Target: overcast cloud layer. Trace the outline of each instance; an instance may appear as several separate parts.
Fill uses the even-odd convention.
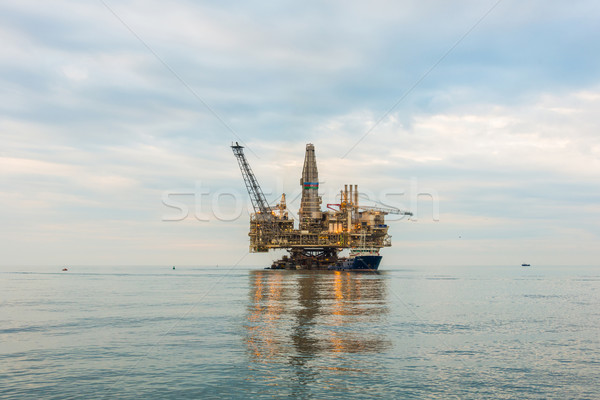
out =
[[[417,218],[390,222],[394,246],[383,250],[386,267],[428,264],[517,265],[523,262],[552,265],[597,265],[600,254],[600,114],[600,7],[597,1],[498,1],[243,2],[102,1],[3,2],[0,6],[0,210],[0,265],[101,265],[106,264],[225,265],[240,264],[266,265],[275,255],[247,255],[248,202],[240,172],[229,147],[232,140],[245,143],[250,164],[273,202],[284,190],[292,201],[298,194],[305,143],[315,143],[324,203],[335,203],[335,194],[344,183],[356,183],[372,200],[414,211]],[[162,202],[167,193],[196,193],[197,204],[191,194],[168,197],[189,207],[189,217],[176,222],[178,211]],[[242,204],[218,193],[237,193]]]

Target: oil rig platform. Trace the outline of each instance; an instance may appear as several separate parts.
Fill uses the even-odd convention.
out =
[[[340,191],[340,202],[333,204],[327,204],[327,211],[321,211],[322,198],[319,194],[319,181],[314,144],[307,144],[300,183],[302,192],[297,228],[287,209],[285,193],[281,197],[281,201],[273,207],[269,205],[255,176],[243,152],[244,147],[236,143],[230,147],[237,159],[254,211],[250,217],[250,252],[267,252],[273,249],[285,249],[290,253],[272,264],[271,269],[338,269],[377,270],[381,257],[378,250],[392,245],[385,219],[386,214],[397,214],[411,216],[412,213],[390,208],[359,206],[359,194],[357,185],[344,185],[344,189]],[[350,257],[339,257],[339,253],[346,248],[350,250]]]

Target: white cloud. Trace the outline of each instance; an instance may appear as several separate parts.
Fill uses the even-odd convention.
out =
[[[197,225],[193,219],[167,227],[159,222],[164,210],[160,201],[163,190],[194,187],[197,180],[212,188],[244,187],[228,143],[237,139],[186,87],[192,88],[248,145],[248,156],[263,187],[297,192],[305,142],[315,142],[323,190],[333,194],[345,183],[357,183],[364,192],[408,191],[411,177],[439,192],[442,213],[439,225],[420,217],[419,223],[395,225],[398,248],[409,246],[416,261],[425,248],[434,262],[471,246],[454,238],[459,231],[472,233],[498,258],[521,243],[509,236],[525,238],[541,253],[545,239],[550,245],[565,241],[558,259],[564,259],[579,239],[590,244],[599,232],[589,221],[597,216],[600,165],[598,53],[591,51],[598,27],[594,1],[568,5],[537,1],[526,5],[505,0],[457,47],[345,158],[340,158],[492,5],[479,2],[411,2],[245,3],[237,5],[127,1],[109,5],[144,42],[184,80],[183,84],[100,3],[55,2],[46,4],[28,1],[0,5],[3,51],[0,55],[0,203],[5,224],[24,235],[6,234],[13,259],[24,253],[30,263],[42,263],[49,251],[57,261],[73,242],[83,249],[77,257],[97,257],[107,263],[136,262],[136,256],[148,250],[146,260],[169,260],[169,248],[178,249],[179,261],[217,263],[224,247],[247,248],[246,220],[224,225]],[[38,243],[39,255],[21,252],[32,243]],[[120,243],[114,259],[108,249]],[[586,258],[599,255],[586,247]],[[485,252],[471,249],[484,261]]]
[[[82,81],[87,79],[88,77],[88,73],[87,69],[74,65],[66,65],[61,68],[63,72],[66,77],[75,81]]]
[[[397,169],[408,163],[416,163],[442,169],[449,167],[477,171],[489,169],[504,169],[508,172],[514,171],[545,172],[558,176],[566,176],[586,180],[599,178],[600,172],[600,138],[597,134],[600,118],[597,113],[600,103],[596,92],[588,91],[559,96],[553,95],[543,95],[529,105],[504,106],[478,104],[471,110],[456,110],[443,113],[416,115],[408,128],[392,117],[386,119],[359,142],[363,135],[370,130],[376,120],[373,116],[363,112],[341,116],[325,122],[318,130],[321,148],[325,147],[329,157],[341,156],[354,145],[358,143],[346,158],[357,171],[381,163]],[[342,166],[342,171],[348,169],[347,160],[333,161],[333,167]],[[371,159],[376,154],[376,160]]]

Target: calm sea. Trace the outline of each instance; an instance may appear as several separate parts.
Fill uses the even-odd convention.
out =
[[[441,267],[389,268],[379,274],[356,274],[341,272],[266,271],[257,268],[143,267],[71,267],[67,273],[51,267],[3,267],[0,272],[0,399],[124,399],[297,398],[302,399],[351,398],[446,399],[450,398],[537,399],[600,399],[600,268],[534,267]]]

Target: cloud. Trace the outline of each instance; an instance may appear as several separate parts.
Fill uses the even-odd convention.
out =
[[[177,258],[177,263],[218,262],[224,248],[245,251],[247,221],[199,223],[192,218],[181,224],[161,224],[163,191],[181,188],[193,191],[197,181],[214,192],[224,188],[244,188],[228,143],[243,139],[252,167],[273,201],[281,190],[296,193],[305,143],[315,142],[323,191],[331,198],[344,183],[355,183],[375,196],[389,190],[408,193],[413,177],[420,186],[437,190],[440,200],[440,223],[434,223],[424,216],[416,223],[395,222],[393,234],[413,250],[414,261],[428,247],[432,263],[455,253],[456,232],[469,232],[501,261],[502,253],[526,238],[541,254],[544,240],[554,244],[565,241],[556,259],[568,260],[568,250],[597,238],[598,230],[590,221],[597,217],[599,160],[598,118],[600,55],[596,48],[598,10],[593,0],[569,4],[504,0],[436,66],[437,61],[490,9],[494,2],[396,2],[220,3],[106,2],[127,27],[100,3],[55,2],[43,4],[26,0],[0,5],[0,34],[4,40],[0,66],[0,186],[5,248],[24,249],[32,243],[42,249],[38,254],[11,251],[3,262],[58,263],[74,243],[82,249],[71,261],[92,264],[95,256],[107,263],[150,263]],[[399,99],[403,99],[345,158],[341,158]],[[598,254],[586,249],[581,262],[593,263]],[[474,251],[470,262],[485,262],[485,251]],[[387,250],[394,260],[402,260],[396,248]],[[399,194],[394,200],[409,207],[411,203]],[[110,249],[118,243],[120,251],[111,260]],[[414,84],[434,65],[430,73],[413,89]],[[173,255],[169,248],[187,249]],[[464,239],[457,248],[469,249]]]

